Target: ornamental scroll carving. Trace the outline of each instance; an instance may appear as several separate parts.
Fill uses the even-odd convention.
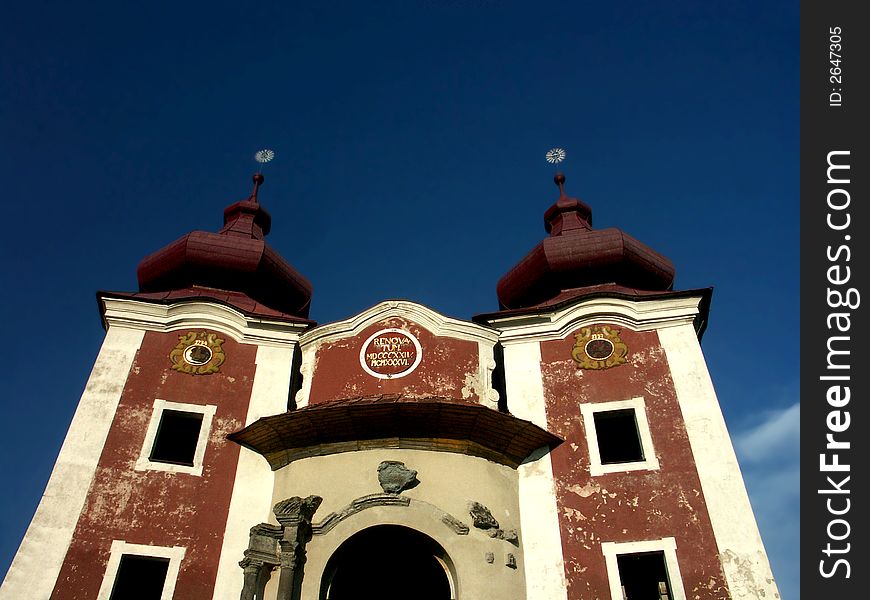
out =
[[[605,325],[581,328],[574,336],[576,341],[571,353],[572,357],[578,364],[580,368],[594,370],[610,368],[626,363],[626,357],[628,353],[628,347],[619,336],[620,331]]]
[[[217,334],[204,331],[192,331],[178,337],[179,342],[169,355],[173,370],[194,375],[205,375],[219,372],[219,368],[224,362],[226,357],[222,347],[224,340],[219,338]]]

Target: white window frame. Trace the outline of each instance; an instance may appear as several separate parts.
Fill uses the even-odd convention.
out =
[[[605,559],[610,588],[611,600],[623,600],[617,557],[621,555],[656,552],[663,552],[665,564],[672,600],[686,600],[685,592],[676,554],[676,540],[672,536],[659,539],[643,541],[621,542],[602,542],[601,547]]]
[[[641,470],[659,470],[659,463],[653,445],[645,408],[645,401],[641,396],[627,400],[596,403],[583,403],[579,405],[580,410],[583,420],[590,460],[590,475],[595,476],[611,473]],[[633,410],[644,458],[644,460],[624,463],[602,464],[600,454],[594,417],[595,413],[602,412],[618,411],[619,410]]]
[[[132,555],[153,558],[160,558],[169,559],[169,563],[161,597],[161,600],[171,600],[174,593],[181,562],[185,555],[186,547],[166,547],[135,544],[130,544],[122,540],[113,540],[111,547],[111,553],[97,598],[97,600],[109,600],[114,587],[122,555]]]
[[[172,402],[160,399],[155,399],[151,418],[140,454],[134,468],[138,471],[154,470],[178,473],[184,473],[198,476],[202,476],[204,456],[212,423],[216,410],[216,405],[202,405]],[[167,410],[202,414],[202,422],[192,465],[180,465],[156,461],[152,461],[150,458],[163,412]]]

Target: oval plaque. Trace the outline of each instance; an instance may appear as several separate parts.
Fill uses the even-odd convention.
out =
[[[604,360],[610,357],[614,350],[614,345],[610,340],[604,339],[593,339],[585,344],[585,351],[589,357],[599,360]]]
[[[420,364],[422,357],[422,351],[419,341],[410,332],[400,329],[392,328],[378,331],[367,339],[360,352],[360,363],[363,369],[372,376],[382,379],[389,379],[402,377],[412,372]]]
[[[191,365],[198,366],[208,363],[211,359],[213,354],[210,348],[205,345],[196,343],[184,349],[183,357],[186,362]]]

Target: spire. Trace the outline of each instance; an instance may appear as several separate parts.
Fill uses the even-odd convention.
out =
[[[591,220],[592,212],[590,207],[577,199],[568,197],[565,192],[565,184],[566,178],[563,173],[557,172],[554,177],[554,181],[559,189],[560,195],[557,201],[544,213],[545,230],[552,236],[557,236],[565,232],[578,229],[591,229]]]
[[[220,234],[244,237],[249,237],[255,239],[262,239],[269,233],[271,224],[271,215],[259,204],[258,197],[259,188],[264,181],[264,176],[258,172],[251,177],[254,185],[251,195],[247,198],[227,207],[224,211],[224,226],[219,232]]]

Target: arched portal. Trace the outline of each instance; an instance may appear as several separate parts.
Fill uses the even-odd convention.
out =
[[[410,528],[394,525],[378,525],[364,530],[351,537],[340,546],[328,561],[321,584],[321,600],[345,600],[362,598],[436,600],[455,600],[455,589],[450,561],[442,547],[431,538]]]

